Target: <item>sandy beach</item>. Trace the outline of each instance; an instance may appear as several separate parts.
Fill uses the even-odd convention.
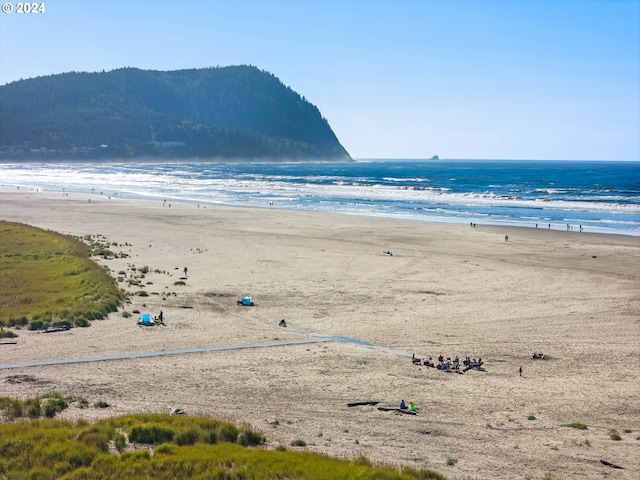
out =
[[[435,469],[453,479],[536,479],[640,479],[640,237],[534,229],[430,223],[268,209],[246,209],[113,198],[4,188],[0,189],[0,220],[16,221],[74,236],[101,235],[127,257],[100,261],[117,277],[131,278],[142,266],[150,268],[142,282],[148,297],[132,295],[124,310],[163,314],[167,326],[137,327],[137,313],[126,319],[120,311],[90,327],[49,334],[20,330],[16,345],[0,345],[0,396],[26,398],[51,392],[109,403],[110,408],[67,409],[61,418],[90,420],[129,413],[168,412],[168,405],[253,426],[266,434],[269,449],[280,445],[346,458],[364,456],[377,463]],[[471,370],[461,375],[412,364],[412,353],[419,357],[483,358],[485,371]],[[201,348],[244,347],[81,363],[5,368],[14,364]],[[349,402],[380,402],[377,406],[397,406],[401,399],[414,402],[419,411],[416,416],[378,410],[374,405],[347,407]],[[243,296],[252,296],[255,307],[237,306]],[[566,427],[574,421],[586,424],[586,431]],[[547,360],[532,360],[532,352],[544,352]],[[307,448],[289,446],[296,439],[305,440]],[[615,442],[608,434],[614,428],[623,439]],[[121,282],[132,293],[141,289]],[[277,326],[285,318],[288,328]]]

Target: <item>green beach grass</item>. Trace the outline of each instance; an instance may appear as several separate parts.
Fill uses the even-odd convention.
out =
[[[34,330],[55,326],[88,326],[91,320],[106,318],[109,313],[117,310],[125,296],[105,269],[91,260],[90,255],[109,255],[108,251],[102,243],[88,244],[73,237],[21,224],[1,221],[0,226],[0,322],[0,327],[27,327]]]
[[[1,478],[59,479],[104,479],[108,478],[147,479],[268,479],[281,478],[310,479],[445,480],[444,476],[434,471],[376,465],[362,457],[350,461],[336,459],[309,452],[289,451],[285,449],[268,450],[260,446],[266,441],[262,433],[209,418],[153,414],[128,416],[107,419],[95,423],[40,419],[0,424],[0,474]]]

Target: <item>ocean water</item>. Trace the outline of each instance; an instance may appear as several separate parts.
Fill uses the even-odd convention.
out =
[[[357,215],[381,216],[424,221],[505,225],[570,230],[640,236],[640,162],[447,160],[412,161],[411,160],[360,160],[350,163],[211,163],[195,162],[77,163],[5,163],[0,165],[0,185],[51,191],[84,193],[89,197],[140,198],[199,203],[330,212]]]

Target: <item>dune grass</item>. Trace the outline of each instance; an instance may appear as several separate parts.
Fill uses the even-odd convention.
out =
[[[614,429],[610,429],[609,433],[609,437],[613,440],[618,441],[622,440],[622,438],[618,432]]]
[[[5,418],[11,421],[22,418],[38,419],[42,417],[53,418],[58,413],[63,411],[71,404],[77,402],[79,408],[85,408],[88,402],[80,398],[64,398],[56,392],[50,392],[36,398],[30,398],[23,400],[19,400],[8,397],[0,397],[0,411]]]
[[[0,327],[27,327],[31,329],[41,329],[50,326],[88,326],[91,320],[106,318],[109,313],[117,310],[125,296],[105,269],[89,259],[93,253],[106,255],[104,245],[89,245],[73,237],[52,232],[21,224],[0,221],[0,318]]]
[[[108,419],[91,424],[85,421],[34,420],[0,424],[0,475],[4,478],[43,478],[88,479],[125,478],[132,480],[153,478],[157,480],[181,478],[198,479],[262,479],[285,478],[308,479],[353,479],[444,480],[444,476],[428,470],[401,469],[385,466],[375,466],[362,457],[352,461],[340,460],[308,452],[295,452],[284,449],[270,450],[261,447],[265,440],[261,433],[213,419],[184,416],[176,417],[156,414],[128,416]]]
[[[567,425],[567,426],[571,428],[577,428],[575,429],[585,430],[588,428],[587,425],[584,424],[579,422],[573,422]]]

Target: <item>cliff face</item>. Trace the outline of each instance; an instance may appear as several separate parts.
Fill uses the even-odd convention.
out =
[[[172,71],[150,71],[128,68],[99,73],[69,73],[18,81],[0,87],[0,159],[124,159],[128,158],[254,160],[331,160],[342,161],[351,159],[318,109],[271,74],[250,66],[229,67]]]

